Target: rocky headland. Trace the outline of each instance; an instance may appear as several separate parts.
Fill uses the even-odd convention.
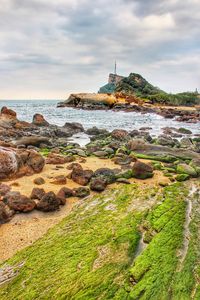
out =
[[[95,110],[111,110],[118,111],[122,110],[128,112],[140,112],[144,114],[147,113],[155,113],[167,118],[175,119],[177,121],[182,121],[192,123],[198,123],[200,120],[200,95],[196,92],[188,92],[176,94],[169,94],[152,85],[139,74],[131,73],[128,77],[124,77],[110,73],[108,82],[105,86],[101,87],[98,93],[85,93],[71,94],[68,99],[62,102],[58,103],[57,107],[61,108],[64,107],[71,107],[80,109]]]

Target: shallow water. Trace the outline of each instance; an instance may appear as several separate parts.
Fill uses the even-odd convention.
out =
[[[56,100],[16,100],[12,101],[8,100],[6,101],[0,101],[0,107],[5,106],[14,109],[17,113],[19,119],[28,121],[32,121],[32,118],[35,113],[41,113],[47,119],[49,123],[59,125],[61,126],[65,124],[65,122],[78,122],[82,124],[86,129],[96,125],[99,128],[104,128],[110,131],[117,128],[122,128],[128,130],[138,129],[142,127],[152,127],[151,134],[156,135],[161,134],[161,128],[166,127],[174,127],[178,128],[183,127],[191,130],[194,134],[200,133],[200,124],[192,124],[181,122],[177,122],[170,119],[166,119],[161,116],[154,114],[143,114],[136,112],[128,112],[119,111],[121,112],[106,111],[102,110],[94,111],[81,110],[70,108],[56,108],[56,104],[60,101]]]

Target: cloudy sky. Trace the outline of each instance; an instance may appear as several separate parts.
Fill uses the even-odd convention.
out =
[[[116,58],[118,65],[118,73],[125,76],[131,72],[140,73],[153,84],[167,91],[176,92],[184,90],[194,90],[200,87],[200,0],[194,0],[69,0],[0,0],[0,99],[63,99],[71,92],[96,92],[100,86],[106,83],[108,75],[114,68],[114,62]]]

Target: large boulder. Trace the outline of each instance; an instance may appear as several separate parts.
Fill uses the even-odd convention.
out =
[[[32,175],[32,174],[41,172],[45,164],[45,160],[44,159],[40,154],[33,150],[29,150],[10,148],[0,147],[0,179],[7,179],[15,177],[19,177],[25,175]]]
[[[6,194],[3,199],[3,202],[8,205],[11,210],[22,212],[29,212],[33,210],[35,208],[36,204],[34,201],[27,197],[23,195],[22,195],[18,192],[10,192]]]
[[[37,205],[37,209],[42,211],[45,212],[49,212],[54,211],[59,209],[60,201],[57,197],[54,192],[47,192],[42,198]]]
[[[0,179],[5,179],[10,177],[11,176],[16,174],[19,169],[19,158],[16,153],[16,152],[9,148],[0,147]]]
[[[143,141],[139,139],[135,139],[137,140],[132,140],[128,142],[127,146],[129,150],[133,151],[138,154],[142,154],[148,156],[153,159],[157,160],[161,160],[165,161],[170,160],[171,162],[177,160],[177,157],[178,158],[186,160],[194,159],[198,159],[200,158],[200,154],[196,153],[193,151],[173,148],[165,146],[158,145],[152,144],[148,144]]]
[[[138,179],[145,179],[153,177],[153,168],[149,165],[142,162],[138,160],[138,161],[135,162],[132,169],[132,173],[133,177],[134,177]]]

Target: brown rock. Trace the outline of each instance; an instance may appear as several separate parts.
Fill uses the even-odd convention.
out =
[[[106,180],[99,178],[93,178],[90,183],[90,189],[94,191],[100,192],[104,191],[107,185]]]
[[[67,183],[66,176],[62,175],[58,175],[60,176],[56,176],[53,181],[52,181],[49,183],[60,185],[65,185]]]
[[[0,196],[5,196],[9,191],[10,193],[11,187],[5,184],[0,183]]]
[[[80,185],[83,185],[84,186],[88,184],[93,174],[93,171],[91,170],[85,170],[78,168],[73,168],[71,175],[71,178],[72,180]]]
[[[74,195],[76,197],[83,198],[89,196],[90,192],[90,190],[88,188],[84,187],[81,187],[73,189]]]
[[[56,164],[56,165],[68,163],[73,161],[76,159],[72,156],[62,156],[55,153],[51,153],[47,156],[46,160],[46,164]]]
[[[60,202],[59,198],[57,198],[54,192],[47,192],[42,198],[37,205],[37,209],[42,211],[47,212],[54,211],[59,209]]]
[[[17,173],[17,172],[19,168],[19,159],[16,154],[12,149],[8,148],[0,147],[0,179],[5,179]]]
[[[3,108],[2,106],[1,113],[1,114],[5,114],[10,116],[15,117],[17,116],[16,112],[10,109],[8,109],[5,105]]]
[[[142,162],[138,160],[138,161],[135,162],[132,169],[133,175],[133,177],[140,179],[145,179],[153,177],[153,168],[149,165]]]
[[[8,222],[11,218],[14,213],[14,212],[10,210],[8,206],[3,203],[4,202],[0,201],[0,224],[2,224]]]
[[[73,170],[75,167],[77,169],[78,167],[81,171],[83,169],[81,165],[78,163],[71,163],[71,164],[67,166],[68,171],[69,170]]]
[[[40,188],[33,188],[33,189],[31,193],[30,199],[34,199],[41,200],[42,198],[45,194],[45,193],[44,189]]]
[[[66,202],[66,198],[69,198],[74,196],[74,194],[73,190],[70,189],[66,187],[64,187],[60,189],[56,196],[57,196],[57,197],[60,201],[60,205],[64,205]]]
[[[42,185],[46,182],[45,181],[42,177],[37,177],[39,178],[35,178],[33,182],[34,182],[34,184],[38,185]]]
[[[30,150],[29,153],[28,158],[26,162],[28,166],[32,169],[34,173],[38,173],[41,172],[45,164],[45,162],[44,158],[40,154],[33,150]]]
[[[119,140],[123,140],[124,139],[128,136],[128,132],[125,130],[120,129],[116,129],[114,130],[113,130],[111,134],[112,138]]]
[[[23,195],[22,195],[18,192],[11,192],[7,193],[3,200],[9,207],[12,210],[22,212],[28,212],[32,211],[35,207],[36,205],[34,201]]]
[[[50,124],[44,119],[43,115],[39,114],[35,114],[33,117],[33,119],[32,123],[37,126],[47,126]]]

